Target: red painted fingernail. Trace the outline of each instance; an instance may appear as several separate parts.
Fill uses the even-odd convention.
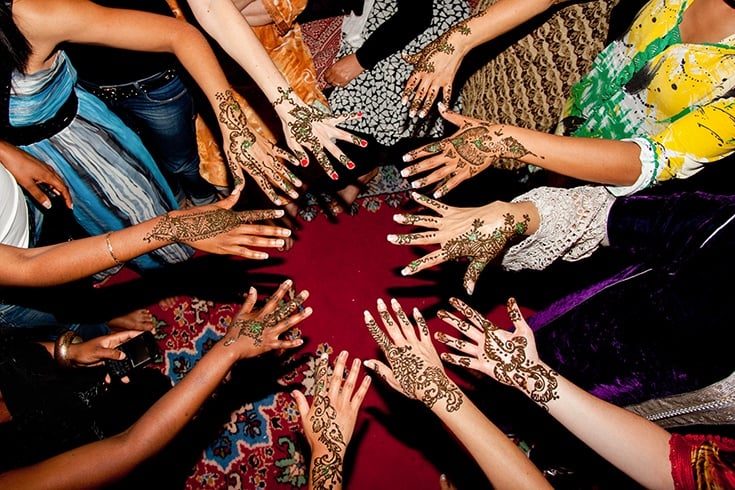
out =
[[[349,161],[348,163],[347,161],[346,167],[349,169],[353,169],[355,168],[355,164],[351,161]]]
[[[334,180],[338,180],[339,177],[337,173],[336,172],[332,172],[330,175],[331,179]]]
[[[301,161],[301,166],[304,167],[308,166],[309,160],[305,158],[304,157]]]
[[[368,144],[368,142],[364,139],[360,141],[360,146],[362,147],[366,147]]]
[[[364,113],[362,111],[358,111],[356,114],[357,117],[363,117],[364,115]]]

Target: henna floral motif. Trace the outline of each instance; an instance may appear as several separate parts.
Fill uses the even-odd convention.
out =
[[[528,340],[521,336],[516,336],[507,341],[503,341],[493,330],[486,327],[484,345],[482,357],[486,362],[495,362],[494,376],[499,382],[512,386],[517,386],[522,390],[527,393],[530,398],[548,411],[547,402],[560,398],[556,392],[558,386],[557,373],[527,358],[526,351]]]
[[[149,243],[154,240],[177,242],[191,242],[210,238],[233,229],[243,224],[275,217],[274,210],[258,210],[238,212],[220,208],[205,212],[174,217],[167,214],[162,216],[156,225],[143,239]]]
[[[321,359],[317,367],[316,379],[320,380],[316,394],[314,398],[312,408],[313,412],[310,418],[313,434],[318,435],[318,439],[327,450],[327,454],[314,459],[311,478],[312,484],[315,489],[327,489],[332,488],[336,485],[341,485],[342,481],[343,454],[346,448],[346,442],[339,426],[335,421],[337,417],[336,411],[328,395],[324,390],[328,373],[328,363],[326,359]]]

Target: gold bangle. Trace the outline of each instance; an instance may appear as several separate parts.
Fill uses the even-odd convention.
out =
[[[68,349],[71,344],[78,344],[83,342],[83,339],[72,330],[68,330],[58,337],[55,342],[54,349],[54,359],[62,368],[69,368],[73,367],[70,360],[68,358]]]
[[[113,260],[115,264],[119,266],[124,264],[116,257],[110,239],[112,232],[108,232],[106,235],[105,240],[107,248],[108,251],[110,256]]]

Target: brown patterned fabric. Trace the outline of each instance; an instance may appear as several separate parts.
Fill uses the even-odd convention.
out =
[[[547,132],[553,132],[571,87],[590,67],[592,62],[604,45],[608,30],[610,14],[618,0],[595,0],[585,3],[569,5],[534,20],[495,42],[476,48],[487,61],[467,79],[462,88],[463,114],[483,120],[507,124]],[[507,159],[496,163],[500,168],[517,169],[525,164],[514,160]],[[475,12],[486,8],[498,0],[479,0]]]

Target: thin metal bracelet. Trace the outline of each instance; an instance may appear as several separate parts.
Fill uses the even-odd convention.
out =
[[[68,357],[68,349],[71,344],[78,344],[83,342],[83,339],[72,330],[68,330],[58,337],[55,342],[54,349],[54,359],[62,368],[69,368],[73,367],[71,362]]]
[[[112,232],[108,232],[106,235],[105,240],[107,248],[108,251],[110,256],[113,260],[115,264],[119,266],[124,264],[116,257],[110,239]]]

